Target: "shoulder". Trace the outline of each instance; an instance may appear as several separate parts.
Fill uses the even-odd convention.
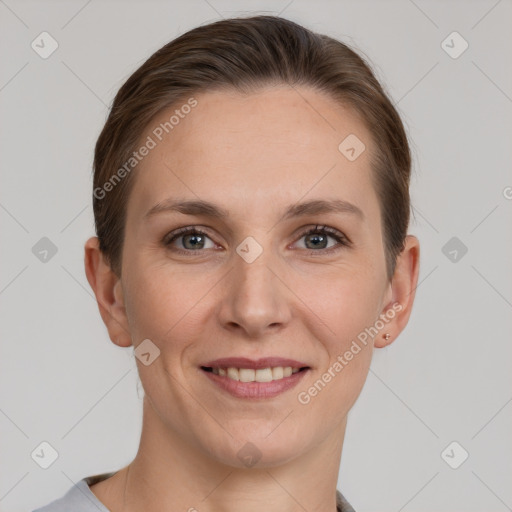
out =
[[[338,489],[336,492],[336,499],[337,511],[340,512],[355,512],[355,510],[354,509],[341,493]]]
[[[69,512],[71,509],[74,512],[110,512],[96,497],[88,486],[107,477],[112,473],[102,475],[97,475],[84,478],[72,486],[66,493],[66,494],[42,507],[35,510],[32,512]]]

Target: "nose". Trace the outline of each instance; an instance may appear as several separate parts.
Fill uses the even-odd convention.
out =
[[[265,250],[257,259],[249,263],[237,254],[234,258],[234,267],[226,276],[219,315],[219,320],[224,328],[233,331],[238,337],[243,336],[252,339],[257,339],[274,332],[280,331],[289,321],[291,316],[289,298],[291,293],[276,263],[269,250]]]

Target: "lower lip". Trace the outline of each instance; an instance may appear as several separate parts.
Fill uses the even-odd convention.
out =
[[[303,370],[284,378],[269,382],[243,382],[234,380],[230,378],[217,375],[212,372],[208,372],[200,369],[207,377],[221,388],[229,393],[233,396],[239,398],[259,399],[266,398],[272,398],[296,386],[299,382],[310,369]]]

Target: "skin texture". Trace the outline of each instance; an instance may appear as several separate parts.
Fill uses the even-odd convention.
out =
[[[116,278],[99,251],[96,236],[85,244],[85,269],[111,340],[123,348],[150,339],[160,349],[160,355],[149,367],[136,360],[145,395],[142,436],[136,459],[111,478],[90,487],[112,512],[138,510],[149,512],[166,510],[235,511],[295,511],[300,503],[307,511],[334,512],[335,494],[347,415],[360,393],[368,373],[373,349],[391,344],[408,323],[419,273],[419,241],[409,234],[391,282],[387,281],[379,204],[370,177],[369,153],[374,146],[370,134],[356,113],[311,88],[267,87],[249,95],[227,90],[195,95],[198,105],[137,165],[134,187],[128,201],[121,279]],[[298,386],[271,399],[251,400],[234,398],[211,383],[199,366],[212,359],[233,356],[253,358],[279,356],[299,360],[311,367]],[[398,302],[402,308],[307,405],[299,402],[297,396],[316,382],[351,345],[358,335],[388,311]],[[230,212],[226,220],[167,211],[144,219],[149,208],[168,198],[209,200]],[[282,220],[287,206],[315,199],[343,199],[362,209],[364,219],[348,213],[316,214]],[[327,241],[315,246],[303,233],[318,224],[333,227],[352,242],[329,254],[328,249],[339,243],[327,233]],[[191,225],[208,232],[196,254],[190,254],[194,241],[185,235],[166,247],[162,241],[169,232]],[[337,146],[352,132],[365,143],[366,149],[353,163],[340,153]],[[248,264],[235,250],[250,235],[264,250],[256,260]],[[246,468],[236,454],[249,441],[262,453],[255,467]],[[176,106],[162,113],[151,123],[141,140],[171,115]],[[190,253],[180,255],[173,247]]]

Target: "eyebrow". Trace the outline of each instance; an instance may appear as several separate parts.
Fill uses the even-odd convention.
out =
[[[182,200],[170,198],[157,203],[143,217],[148,218],[163,212],[178,212],[187,215],[204,216],[224,220],[230,217],[229,211],[213,203],[203,200]],[[362,220],[366,219],[362,209],[351,203],[340,199],[323,200],[318,199],[291,205],[286,210],[281,220],[287,220],[291,218],[317,214],[340,213],[345,213],[353,215]]]

